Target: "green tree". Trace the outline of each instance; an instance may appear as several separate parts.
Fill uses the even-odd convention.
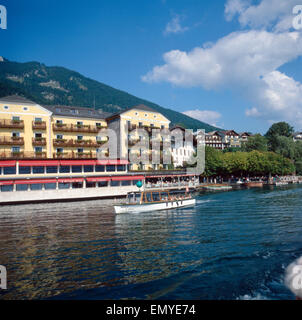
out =
[[[281,136],[291,138],[294,131],[294,128],[287,123],[285,122],[279,122],[274,124],[269,128],[269,129],[265,135],[265,136],[268,140],[268,144],[269,150],[274,151],[276,151],[278,147],[278,137]]]
[[[260,134],[256,134],[256,135],[249,137],[248,141],[244,143],[243,143],[242,147],[243,151],[250,152],[255,150],[264,152],[268,150],[268,139]]]

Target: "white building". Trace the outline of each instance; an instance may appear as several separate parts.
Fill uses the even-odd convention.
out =
[[[177,130],[181,130],[183,134],[183,138],[182,141],[179,141],[172,135],[171,141],[172,159],[175,168],[176,167],[182,167],[187,163],[188,163],[193,156],[195,151],[194,146],[193,140],[193,136],[192,134],[192,139],[189,139],[185,140],[185,130],[184,128],[179,126],[174,126],[176,127],[171,128],[171,132],[176,129]]]

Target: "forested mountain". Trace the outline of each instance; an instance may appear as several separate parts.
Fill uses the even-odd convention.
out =
[[[181,113],[160,106],[150,102],[86,77],[77,72],[69,70],[63,67],[49,67],[37,62],[19,63],[10,61],[0,57],[0,97],[17,94],[21,95],[42,105],[62,105],[87,107],[101,109],[106,112],[118,112],[140,104],[150,107],[165,115],[174,125],[178,124],[190,129],[204,129],[208,132],[218,129],[208,124],[189,117]]]

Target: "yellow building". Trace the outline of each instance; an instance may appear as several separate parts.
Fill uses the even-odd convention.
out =
[[[161,135],[159,133],[154,135],[153,129],[163,130],[164,129],[169,129],[170,122],[166,117],[154,110],[144,105],[140,105],[113,115],[107,118],[108,127],[117,133],[117,137],[118,157],[122,159],[130,159],[131,152],[136,153],[143,160],[144,155],[142,153],[145,149],[149,149],[146,153],[149,163],[142,161],[138,163],[130,163],[130,170],[145,170],[167,168],[162,164],[152,164],[151,143],[150,144],[151,138],[161,139]],[[147,140],[145,148],[135,147],[138,142]]]
[[[50,155],[49,143],[47,143],[51,134],[51,112],[36,103],[18,96],[11,96],[0,99],[0,159],[15,158],[27,158],[40,159],[49,157]]]
[[[88,108],[60,106],[43,106],[19,96],[10,96],[0,99],[0,159],[97,159],[97,151],[101,148],[103,157],[109,156],[108,148],[103,144],[109,139],[105,137],[98,137],[100,129],[107,128],[111,129],[116,133],[117,139],[116,143],[118,152],[116,156],[117,159],[129,159],[130,149],[134,150],[133,145],[138,141],[148,140],[147,147],[151,146],[152,129],[168,129],[170,122],[166,117],[143,104],[115,114],[111,114]],[[150,160],[150,164],[130,164],[130,170],[144,170],[165,168],[165,166],[151,163],[151,151],[146,151],[147,156]],[[133,129],[144,129],[144,133],[138,132]],[[143,151],[137,148],[138,158]]]

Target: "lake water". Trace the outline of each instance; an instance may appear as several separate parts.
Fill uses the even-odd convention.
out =
[[[0,299],[266,299],[294,299],[293,295],[283,285],[284,270],[288,264],[302,255],[302,186],[297,186],[268,189],[253,189],[219,193],[205,194],[198,197],[196,207],[177,210],[138,214],[128,214],[116,216],[110,203],[101,201],[13,206],[0,206],[0,265],[6,266],[8,273],[8,291],[0,290]]]

